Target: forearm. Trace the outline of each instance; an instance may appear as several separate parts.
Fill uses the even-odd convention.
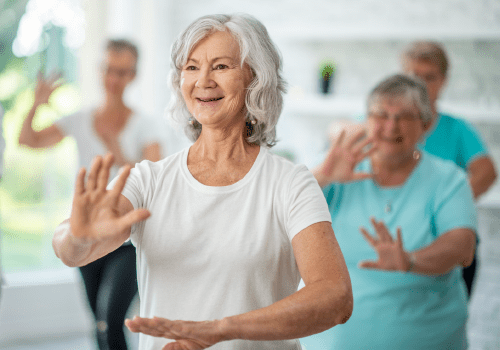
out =
[[[36,133],[32,127],[32,123],[37,109],[39,105],[37,102],[35,102],[29,112],[23,123],[19,138],[19,144],[24,145],[31,147],[36,147],[36,138],[37,140]]]
[[[457,266],[468,267],[472,262],[475,250],[475,236],[472,230],[466,230],[467,232],[455,235],[444,234],[431,244],[419,250],[409,253],[413,255],[413,265],[410,271],[413,273],[429,275],[441,275],[449,272]]]
[[[64,264],[71,267],[82,266],[87,265],[87,261],[91,254],[93,246],[92,243],[86,242],[84,240],[78,239],[72,235],[70,227],[69,220],[66,220],[57,227],[52,242],[53,248],[56,255]]]
[[[320,187],[322,188],[328,185],[329,184],[328,180],[324,174],[322,172],[320,167],[317,167],[311,171],[317,181]]]
[[[497,177],[496,171],[494,165],[492,161],[489,157],[481,157],[470,164],[467,171],[470,185],[473,192],[474,198],[476,199],[483,194],[492,186],[495,181]]]
[[[239,315],[226,318],[221,321],[221,327],[224,339],[270,340],[293,339],[307,336],[321,332],[341,323],[345,323],[349,318],[352,312],[353,302],[350,282],[335,285],[330,281],[320,281],[308,285],[290,296],[267,307]]]

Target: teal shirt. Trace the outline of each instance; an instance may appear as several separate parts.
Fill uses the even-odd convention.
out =
[[[439,114],[437,123],[432,131],[430,132],[421,146],[424,150],[443,159],[451,160],[456,164],[463,169],[467,169],[471,162],[478,157],[487,155],[488,152],[478,133],[471,124],[464,120],[460,119],[444,114]]]
[[[376,260],[377,256],[358,230],[361,225],[374,235],[374,230],[369,220],[371,216],[383,221],[394,236],[398,225],[402,228],[403,243],[406,250],[413,251],[429,245],[441,235],[453,229],[463,227],[476,230],[476,216],[472,193],[465,173],[451,162],[440,159],[423,151],[421,160],[402,187],[381,188],[371,180],[342,184],[330,184],[323,189],[331,214],[333,228],[350,273],[354,299],[354,310],[350,320],[327,331],[300,340],[305,350],[355,349],[385,350],[430,349],[466,349],[465,325],[467,316],[467,300],[465,287],[459,267],[444,275],[429,276],[407,273],[360,269],[357,264],[363,260]],[[371,171],[370,161],[366,160],[358,166],[360,171]],[[391,207],[390,213],[384,210],[388,203]]]

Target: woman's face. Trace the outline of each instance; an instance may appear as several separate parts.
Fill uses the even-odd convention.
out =
[[[416,76],[419,78],[425,83],[430,101],[432,106],[434,106],[439,97],[441,91],[444,86],[446,79],[439,66],[435,63],[423,60],[418,60],[408,59],[404,64],[404,69],[405,73]]]
[[[401,98],[382,98],[373,104],[368,112],[367,124],[368,136],[373,137],[373,145],[376,146],[378,155],[384,158],[397,158],[406,157],[412,154],[425,131],[426,127],[420,116],[419,111],[415,105]]]
[[[128,50],[122,50],[118,51],[114,50],[107,50],[102,67],[103,82],[106,93],[109,94],[121,97],[122,96],[127,85],[134,79],[135,75],[136,57]]]
[[[228,31],[218,31],[205,38],[197,44],[188,57],[187,62],[182,69],[181,82],[181,91],[188,109],[198,122],[205,126],[226,127],[231,125],[244,123],[245,112],[245,104],[246,90],[252,79],[252,72],[247,64],[240,65],[240,49],[238,43]]]

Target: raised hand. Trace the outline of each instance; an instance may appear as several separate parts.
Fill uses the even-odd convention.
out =
[[[146,209],[131,210],[125,214],[119,207],[119,198],[124,187],[130,171],[130,166],[124,167],[113,189],[109,190],[106,189],[108,181],[110,169],[113,163],[113,156],[109,154],[103,159],[97,156],[94,160],[86,182],[85,181],[85,169],[82,169],[79,173],[76,180],[72,211],[70,221],[71,232],[74,237],[88,243],[95,243],[101,241],[118,239],[129,231],[132,225],[149,217],[150,213]]]
[[[382,221],[377,221],[373,218],[369,218],[376,232],[376,237],[370,235],[364,227],[360,228],[361,233],[368,242],[374,249],[378,256],[378,261],[363,261],[359,263],[359,267],[369,269],[376,269],[390,271],[408,271],[411,264],[409,254],[404,250],[400,226],[397,229],[395,241]]]
[[[132,320],[128,319],[124,322],[129,330],[133,332],[146,334],[152,336],[176,340],[176,341],[165,345],[161,350],[198,350],[205,349],[223,340],[224,340],[220,330],[219,321],[191,322],[193,321],[173,321],[163,318],[153,317],[155,318],[143,318],[136,316]]]
[[[53,91],[59,87],[64,83],[59,79],[63,76],[59,73],[53,73],[47,78],[45,78],[42,72],[38,72],[37,85],[35,91],[35,104],[39,105],[48,103],[49,98]]]
[[[344,129],[337,138],[332,143],[332,145],[325,159],[321,165],[314,170],[314,174],[319,183],[322,187],[329,183],[335,182],[340,183],[364,180],[373,176],[371,173],[355,172],[355,167],[365,158],[372,154],[375,149],[373,146],[366,150],[365,148],[372,143],[372,140],[366,136],[366,131],[362,129],[357,131],[347,138],[346,133]]]

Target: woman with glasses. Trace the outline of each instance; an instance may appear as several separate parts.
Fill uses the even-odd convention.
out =
[[[156,162],[162,158],[161,142],[164,137],[157,120],[143,116],[126,105],[123,99],[125,90],[134,79],[136,75],[138,51],[135,45],[125,40],[108,40],[102,67],[102,80],[105,96],[100,105],[62,118],[43,130],[35,131],[32,126],[32,121],[39,106],[48,103],[51,95],[60,85],[60,76],[56,75],[47,78],[39,74],[34,103],[22,127],[19,139],[20,144],[33,148],[48,148],[57,144],[67,136],[72,136],[77,142],[80,168],[90,166],[93,157],[112,152],[116,164],[111,170],[111,174],[116,174],[119,166],[132,165],[144,159]],[[123,325],[126,313],[137,291],[135,248],[128,241],[107,256],[80,267],[89,303],[96,320],[96,332],[100,350],[115,349],[127,349]]]
[[[465,328],[467,315],[466,287],[461,276],[461,268],[470,265],[474,256],[476,223],[473,195],[466,174],[452,162],[441,159],[419,149],[418,144],[429,126],[432,114],[425,86],[420,81],[403,75],[396,75],[388,78],[376,86],[368,98],[366,129],[341,135],[333,144],[325,160],[314,172],[329,205],[333,228],[346,260],[353,287],[354,310],[349,322],[322,333],[300,340],[307,350],[322,349],[392,349],[467,349]]]

